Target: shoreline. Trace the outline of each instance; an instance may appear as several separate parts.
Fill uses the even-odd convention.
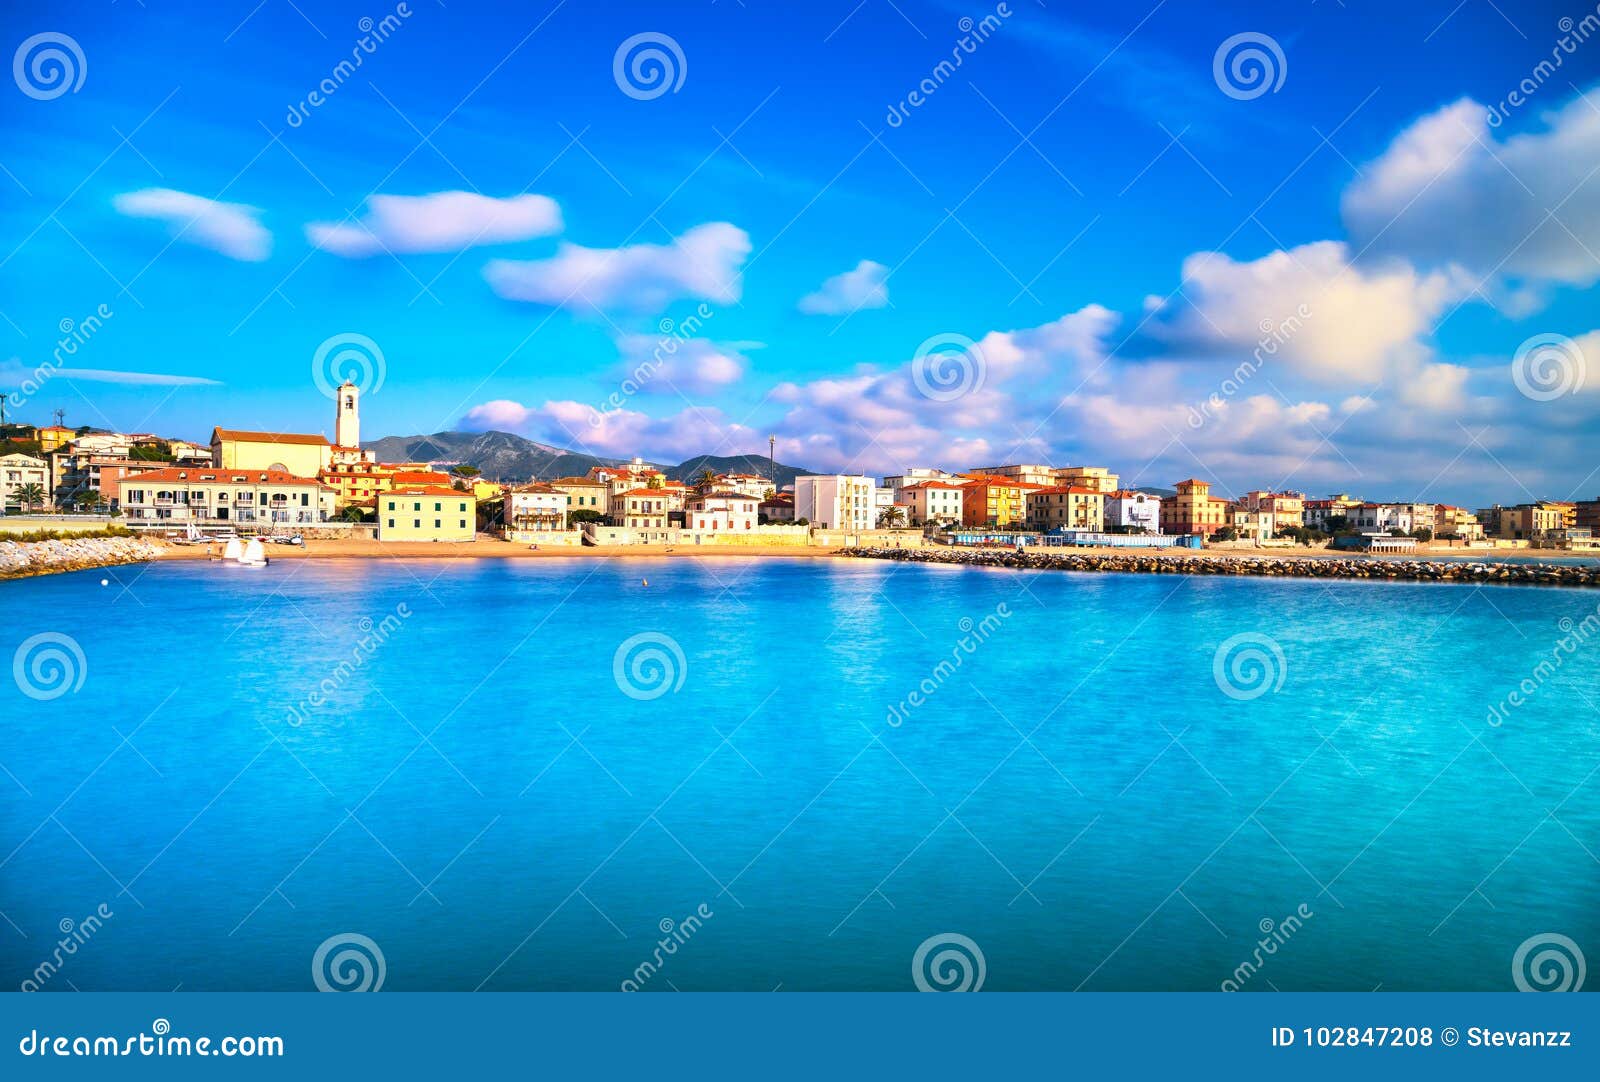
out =
[[[1600,566],[1588,565],[1457,560],[1431,560],[1424,556],[1353,556],[1329,552],[1277,555],[1184,551],[1073,550],[1045,553],[992,549],[884,549],[860,548],[841,550],[842,557],[1011,569],[1265,577],[1318,578],[1419,582],[1600,587]]]
[[[641,557],[724,557],[747,558],[776,557],[800,559],[841,558],[841,550],[832,547],[749,545],[705,546],[682,545],[550,546],[532,549],[526,545],[482,537],[470,542],[448,543],[422,542],[379,542],[372,540],[311,540],[302,546],[266,545],[269,559],[369,558],[434,559],[515,559]],[[165,545],[156,559],[183,561],[207,561],[221,547],[216,545]]]

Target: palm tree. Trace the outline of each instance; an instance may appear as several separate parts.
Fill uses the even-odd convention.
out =
[[[25,511],[30,512],[43,502],[45,497],[43,486],[34,481],[19,486],[16,490],[16,496]]]

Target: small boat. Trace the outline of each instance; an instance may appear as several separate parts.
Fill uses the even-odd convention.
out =
[[[243,552],[243,546],[240,540],[236,537],[232,537],[227,540],[222,559],[232,562],[237,562],[242,558]]]
[[[243,553],[238,559],[240,566],[253,567],[266,567],[269,562],[260,539],[252,539],[244,548]]]

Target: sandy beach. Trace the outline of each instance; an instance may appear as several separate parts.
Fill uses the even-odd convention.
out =
[[[801,559],[838,557],[838,551],[823,547],[781,546],[666,546],[644,545],[614,546],[540,546],[537,550],[525,544],[511,543],[489,538],[481,538],[470,542],[454,543],[410,542],[378,542],[374,540],[309,540],[302,546],[268,544],[265,549],[270,559],[339,558],[422,558],[433,559],[650,557],[723,558],[778,557]],[[167,545],[159,558],[170,560],[206,560],[221,553],[221,545]]]

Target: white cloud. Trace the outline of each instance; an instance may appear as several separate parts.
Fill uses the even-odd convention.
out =
[[[1324,240],[1241,263],[1219,253],[1197,253],[1183,263],[1181,293],[1168,301],[1146,301],[1150,316],[1142,334],[1168,353],[1241,358],[1260,350],[1303,374],[1323,382],[1376,381],[1386,373],[1397,356],[1430,331],[1444,307],[1466,294],[1468,287],[1457,274],[1421,273],[1399,260],[1369,265],[1352,263],[1347,244]]]
[[[505,398],[486,402],[470,409],[463,419],[468,430],[516,430],[522,428],[528,421],[533,412],[520,403]]]
[[[874,309],[886,307],[889,302],[886,282],[889,271],[885,265],[869,260],[861,260],[853,270],[827,278],[816,292],[807,295],[798,302],[800,312],[811,314],[840,315],[850,314],[862,309]]]
[[[1587,100],[1580,94],[1540,118],[1541,128],[1503,138],[1490,126],[1488,108],[1465,98],[1413,122],[1344,194],[1341,211],[1352,240],[1375,254],[1400,255],[1424,265],[1462,264],[1480,275],[1500,275],[1586,286],[1600,279],[1600,266],[1593,253],[1600,250],[1600,176],[1591,171],[1600,156],[1600,94],[1591,92]],[[1525,309],[1527,297],[1512,298]]]
[[[657,311],[679,297],[727,303],[737,301],[741,294],[741,269],[752,248],[747,233],[727,222],[711,222],[692,228],[667,245],[641,244],[612,249],[594,249],[563,242],[554,258],[534,261],[492,260],[485,269],[485,277],[497,294],[508,299],[571,309]]]
[[[306,235],[314,246],[344,257],[366,257],[386,250],[398,253],[432,253],[457,251],[479,245],[499,244],[558,234],[563,226],[561,211],[556,201],[541,195],[527,194],[501,199],[463,191],[447,191],[418,196],[376,195],[368,199],[365,217],[354,223],[317,222],[306,226]]]
[[[259,262],[268,258],[272,245],[272,235],[259,221],[260,210],[246,205],[220,202],[173,189],[155,188],[117,195],[112,202],[116,210],[125,216],[165,221],[176,239],[211,249],[236,260]]]
[[[761,347],[759,342],[720,343],[707,339],[680,339],[675,337],[635,334],[622,336],[617,343],[621,359],[621,378],[636,386],[639,392],[653,394],[709,394],[742,378],[749,363],[744,351]]]

